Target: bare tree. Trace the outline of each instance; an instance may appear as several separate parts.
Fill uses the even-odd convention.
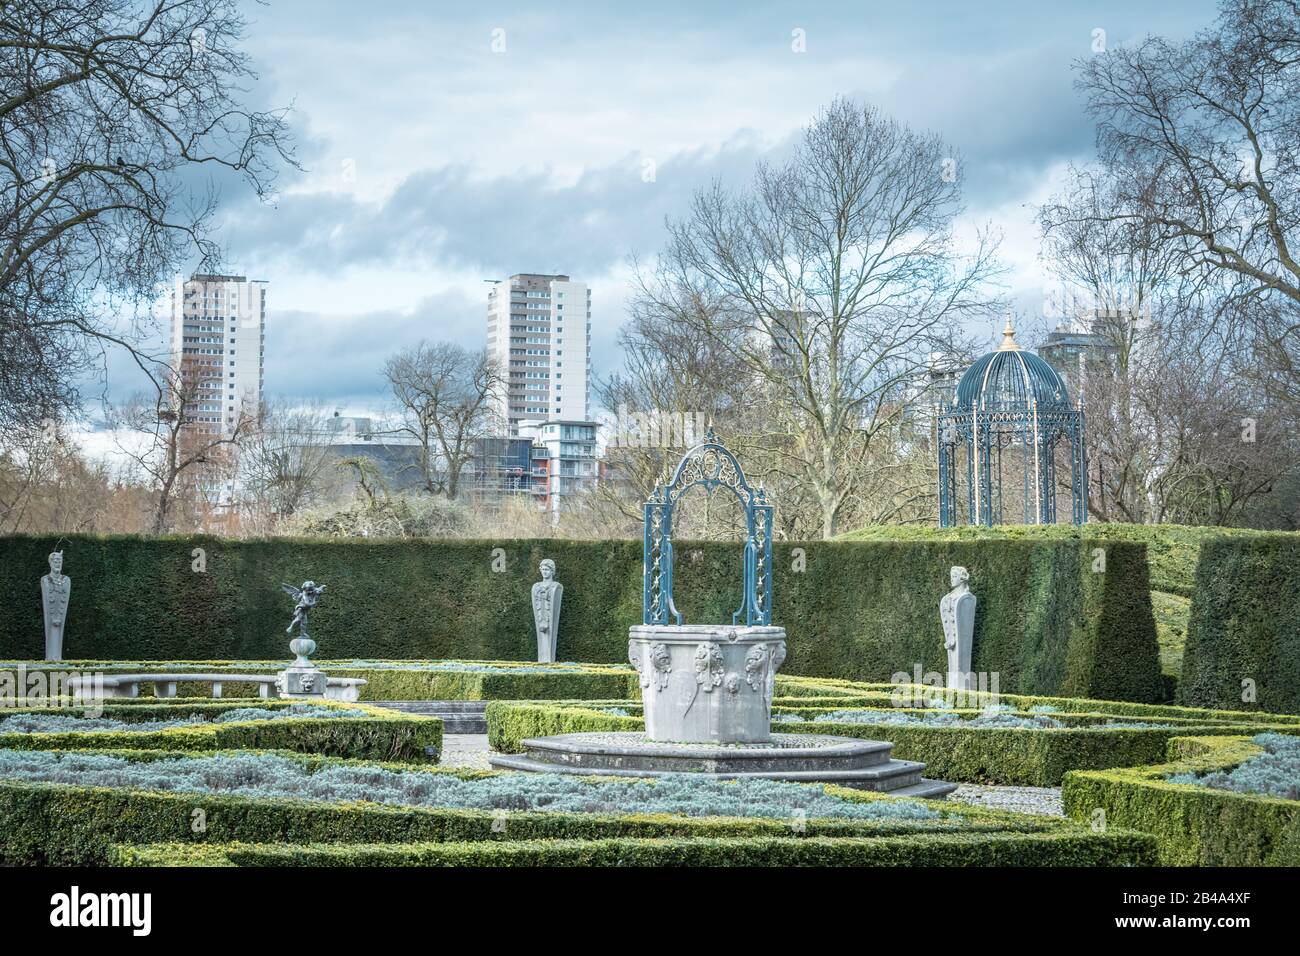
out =
[[[696,194],[687,218],[669,224],[671,239],[660,266],[670,288],[703,289],[722,302],[717,310],[677,312],[682,322],[698,322],[705,333],[752,373],[775,410],[769,428],[789,473],[797,475],[815,497],[822,536],[833,537],[878,433],[894,425],[905,407],[899,399],[954,322],[990,307],[980,288],[994,272],[994,242],[981,232],[967,257],[956,252],[951,228],[960,211],[960,161],[938,136],[920,134],[870,108],[838,99],[805,130],[790,162],[780,167],[760,165],[750,192],[732,195],[717,184]]]
[[[599,512],[598,521],[624,536],[633,536],[641,526],[644,501],[690,445],[703,441],[708,427],[713,426],[732,449],[743,456],[752,474],[765,473],[767,456],[755,442],[765,420],[755,378],[732,348],[723,347],[708,330],[713,323],[700,315],[724,307],[717,293],[705,288],[689,288],[660,273],[649,275],[637,270],[638,291],[629,304],[629,315],[617,338],[624,359],[622,371],[596,383],[597,400],[617,419],[604,453],[609,475],[586,495],[584,505]],[[713,528],[695,528],[699,537],[711,537]]]
[[[282,112],[254,112],[237,102],[253,72],[239,47],[245,25],[237,0],[9,0],[0,4],[0,353],[0,423],[36,423],[75,402],[74,373],[92,358],[95,346],[134,347],[158,286],[185,257],[196,254],[209,266],[219,251],[210,236],[216,189],[198,193],[187,179],[206,169],[242,177],[261,197],[272,187],[276,163],[291,160]]]
[[[101,530],[100,521],[113,491],[107,465],[87,460],[66,434],[62,423],[50,422],[45,427],[9,428],[0,439],[0,532],[88,532]]]
[[[442,493],[453,500],[458,493],[462,472],[473,457],[476,440],[489,435],[493,424],[489,400],[503,384],[501,374],[485,350],[474,353],[452,343],[422,343],[401,351],[387,361],[383,372],[403,417],[398,430],[415,438],[420,448],[421,479],[428,494]]]
[[[239,446],[239,479],[242,518],[246,527],[269,531],[302,510],[319,502],[327,487],[331,457],[327,444],[330,435],[329,418],[318,403],[296,404],[282,399],[265,404]]]
[[[128,458],[147,480],[155,495],[151,530],[156,535],[173,529],[175,503],[187,480],[193,482],[192,489],[199,493],[222,492],[218,487],[234,477],[236,447],[255,425],[255,417],[241,408],[227,433],[217,423],[196,421],[193,410],[203,397],[199,378],[179,374],[164,366],[153,377],[154,391],[139,396],[112,415],[111,422],[122,435],[117,442],[119,451]]]
[[[1151,519],[1153,486],[1163,467],[1158,419],[1147,413],[1169,372],[1169,348],[1175,344],[1178,304],[1168,288],[1178,277],[1178,251],[1153,225],[1115,214],[1124,208],[1122,177],[1110,171],[1071,170],[1065,191],[1041,208],[1038,216],[1043,238],[1042,259],[1061,282],[1061,312],[1065,318],[1081,322],[1104,350],[1105,364],[1091,366],[1079,385],[1084,394],[1088,425],[1086,435],[1093,492],[1089,497],[1089,511],[1099,519],[1138,522]]]
[[[1216,26],[1183,43],[1157,37],[1080,61],[1078,81],[1097,120],[1101,162],[1125,175],[1116,176],[1122,208],[1104,213],[1106,218],[1134,221],[1177,252],[1180,275],[1201,283],[1217,284],[1232,278],[1231,300],[1281,297],[1300,304],[1300,262],[1295,251],[1300,223],[1300,4],[1294,0],[1224,0]],[[1266,330],[1273,340],[1295,336],[1300,327],[1293,323]],[[1245,310],[1229,310],[1226,315],[1259,315]]]

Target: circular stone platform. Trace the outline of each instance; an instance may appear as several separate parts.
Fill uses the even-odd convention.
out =
[[[829,735],[773,733],[769,742],[727,744],[654,742],[641,732],[600,732],[566,734],[523,740],[524,754],[492,754],[489,759],[493,768],[534,772],[645,777],[682,773],[703,773],[722,779],[757,778],[810,783],[826,783],[900,796],[941,798],[956,789],[956,785],[922,778],[923,763],[892,758],[892,743]]]

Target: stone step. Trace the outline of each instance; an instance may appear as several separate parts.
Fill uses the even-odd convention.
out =
[[[463,714],[484,716],[488,701],[436,700],[417,700],[415,701],[374,701],[373,705],[410,713],[431,714]]]
[[[714,779],[770,779],[791,782],[829,784],[893,795],[942,798],[955,789],[954,785],[925,780],[921,775],[924,764],[911,761],[891,760],[889,764],[879,767],[844,770],[836,769],[789,771],[771,770],[763,771],[708,773]],[[631,777],[654,777],[682,771],[658,771],[615,769],[595,770],[591,768],[539,760],[523,755],[494,754],[488,759],[493,768],[546,773]]]
[[[486,701],[384,701],[374,702],[374,705],[409,714],[437,717],[443,721],[445,734],[487,734],[487,726],[485,717]]]
[[[623,743],[624,738],[643,737],[639,734],[581,734],[522,740],[524,755],[540,762],[579,768],[591,773],[611,771],[703,772],[744,775],[778,771],[784,775],[806,771],[821,772],[832,766],[836,770],[853,771],[899,764],[891,759],[892,745],[886,742],[838,738],[838,742],[821,746],[728,746]]]
[[[896,790],[889,791],[889,796],[931,799],[944,799],[958,788],[958,784],[922,778],[919,783]]]
[[[464,734],[479,736],[486,734],[487,730],[487,721],[474,721],[473,717],[460,721],[440,716],[438,721],[442,721],[442,729],[443,735]]]

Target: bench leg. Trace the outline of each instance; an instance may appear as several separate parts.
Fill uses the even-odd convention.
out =
[[[269,699],[270,697],[271,685],[267,683],[261,683],[259,689],[259,696],[263,699]]]
[[[221,682],[213,682],[211,695],[213,699],[218,699],[222,697],[223,686]]]
[[[155,697],[162,698],[173,698],[176,696],[177,686],[176,682],[154,682],[154,691]]]

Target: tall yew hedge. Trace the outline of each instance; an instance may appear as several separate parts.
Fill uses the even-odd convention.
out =
[[[1187,634],[1182,677],[1179,686],[1179,701],[1198,706],[1225,707],[1300,714],[1300,579],[1300,537],[1289,533],[1245,538],[1227,537],[1208,540],[1201,548]]]
[[[637,541],[501,540],[238,540],[198,537],[78,536],[64,541],[65,570],[74,580],[64,654],[69,658],[140,660],[285,658],[292,605],[279,583],[324,582],[328,588],[311,621],[320,656],[332,659],[533,659],[536,647],[528,595],[542,557],[555,558],[564,591],[559,639],[561,660],[624,662],[628,626],[641,620],[641,543]],[[953,564],[967,566],[978,601],[974,669],[998,673],[1001,691],[1147,701],[1159,699],[1161,686],[1144,545],[1139,543],[1068,540],[837,541],[778,544],[774,551],[774,621],[789,631],[789,656],[782,673],[881,681],[900,671],[947,669],[937,608]],[[0,655],[13,659],[41,658],[44,649],[39,582],[53,538],[0,537]],[[740,544],[677,541],[675,598],[688,623],[728,622],[740,601]],[[195,548],[203,548],[207,570],[193,570]],[[1105,550],[1105,571],[1094,571],[1097,548]]]

